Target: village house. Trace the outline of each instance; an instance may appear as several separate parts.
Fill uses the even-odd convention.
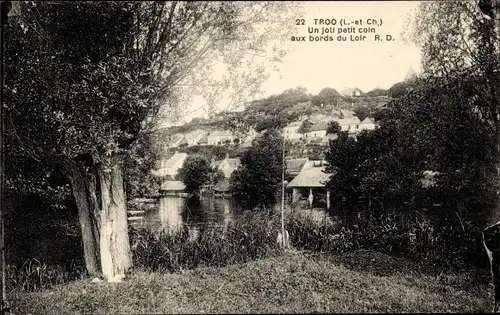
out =
[[[208,145],[208,137],[206,136],[204,136],[200,138],[197,144],[200,146],[204,146]]]
[[[195,130],[184,134],[184,137],[186,141],[188,146],[193,146],[198,145],[199,141],[205,136],[206,136],[206,132],[202,130]]]
[[[283,128],[283,137],[287,140],[296,140],[301,138],[303,136],[297,131],[299,130],[301,125],[302,125],[302,121],[296,121],[290,123]]]
[[[360,123],[360,129],[363,130],[374,130],[376,129],[376,125],[371,119],[367,117]]]
[[[160,166],[158,170],[157,170],[151,173],[156,176],[169,176],[174,179],[177,174],[179,169],[183,166],[183,164],[187,157],[187,153],[180,153],[176,151],[174,155],[172,156],[167,160],[163,160],[160,162]]]
[[[310,127],[308,132],[304,133],[304,137],[309,139],[310,138],[323,138],[327,133],[327,123],[323,122],[319,122],[314,124]]]
[[[359,96],[360,96],[364,93],[358,88],[346,88],[342,90],[341,95],[346,96],[354,97]]]
[[[351,110],[345,109],[341,109],[340,112],[340,118],[343,119],[348,118],[352,118],[356,116],[355,112]]]
[[[227,179],[229,179],[231,175],[241,164],[241,162],[239,158],[229,158],[227,155],[226,158],[218,165],[218,169],[222,171]]]
[[[176,148],[185,140],[182,134],[173,134],[169,136],[167,140],[167,148]]]
[[[229,131],[223,130],[216,130],[207,135],[207,144],[210,145],[222,145],[228,142],[232,143],[236,137]]]
[[[346,118],[337,120],[341,128],[341,131],[347,131],[351,133],[359,132],[361,122],[357,116],[350,118]]]

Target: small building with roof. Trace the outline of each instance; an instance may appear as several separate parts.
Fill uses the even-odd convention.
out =
[[[295,178],[301,171],[304,166],[308,161],[308,158],[300,158],[296,159],[285,159],[285,165],[286,173],[293,178]]]
[[[161,195],[170,196],[183,196],[185,193],[185,189],[186,187],[182,181],[172,181],[171,180],[163,182],[160,188],[160,193]]]
[[[311,206],[311,208],[313,203],[315,194],[324,193],[326,190],[326,198],[327,208],[330,208],[330,193],[326,188],[326,184],[330,179],[332,175],[325,173],[326,167],[323,161],[308,161],[297,176],[287,185],[287,189],[292,189],[292,201],[297,201],[302,196],[306,195]]]
[[[212,189],[214,193],[214,196],[219,197],[229,197],[231,194],[231,190],[230,183],[228,178],[224,178],[224,179],[217,183]]]

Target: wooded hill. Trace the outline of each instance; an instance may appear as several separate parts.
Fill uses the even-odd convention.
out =
[[[196,130],[207,130],[220,129],[233,130],[239,127],[253,127],[257,131],[265,129],[274,122],[282,126],[303,116],[309,116],[313,114],[321,114],[330,115],[333,110],[349,109],[354,111],[362,121],[366,116],[371,115],[378,109],[384,106],[393,99],[397,98],[406,91],[407,82],[398,82],[387,90],[381,89],[375,89],[357,96],[341,95],[335,88],[324,88],[317,95],[309,94],[305,88],[300,87],[289,89],[278,95],[273,95],[266,98],[249,102],[241,112],[221,112],[208,119],[196,118],[184,125],[164,128],[158,130],[159,138],[179,133],[185,133]]]

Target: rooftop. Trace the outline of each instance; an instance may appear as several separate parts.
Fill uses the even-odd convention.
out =
[[[327,123],[323,122],[319,122],[314,124],[309,128],[309,132],[325,130],[327,130]]]
[[[370,118],[366,117],[361,123],[362,124],[375,124]]]
[[[226,179],[224,179],[218,183],[213,187],[213,190],[217,192],[228,192],[230,189],[230,185],[229,180],[225,178]]]
[[[287,172],[293,175],[294,174],[299,174],[302,169],[305,163],[306,163],[308,159],[306,158],[303,158],[299,159],[291,159],[285,160]]]
[[[178,162],[187,158],[188,154],[186,153],[180,153],[176,152],[175,154],[166,161],[165,168],[169,168],[175,166]]]
[[[223,136],[227,137],[232,136],[234,135],[229,131],[225,130],[214,130],[216,131],[212,131],[208,136],[210,137],[215,136]]]
[[[230,168],[236,169],[237,167],[241,165],[241,162],[239,158],[228,158],[224,159],[226,160]]]
[[[339,124],[340,125],[357,124],[359,124],[361,122],[358,117],[354,116],[356,117],[346,118],[345,118],[337,120],[337,121]]]
[[[302,123],[302,121],[296,121],[292,122],[286,125],[285,128],[298,127],[300,127]]]
[[[314,187],[325,187],[325,183],[330,179],[331,175],[324,173],[325,167],[321,166],[322,167],[314,167],[306,168],[302,169],[300,173],[287,185],[287,188],[294,188],[305,187],[309,188]]]
[[[186,187],[182,181],[164,181],[161,186],[160,191],[184,191]]]

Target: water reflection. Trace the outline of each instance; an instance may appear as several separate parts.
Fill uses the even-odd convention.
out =
[[[147,211],[144,215],[144,219],[140,221],[134,221],[134,225],[140,225],[152,231],[159,231],[174,232],[186,227],[193,238],[202,230],[209,226],[223,226],[225,229],[234,218],[243,212],[243,205],[235,198],[216,198],[212,196],[193,197],[189,198],[166,196],[161,198],[157,201],[157,205],[153,210]],[[308,214],[318,221],[329,220],[330,217],[324,209],[304,209],[304,214]]]
[[[184,227],[188,227],[191,233],[195,234],[206,227],[211,225],[215,225],[227,227],[235,215],[241,212],[241,204],[235,199],[229,199],[215,198],[211,196],[194,197],[188,198],[166,196],[159,199],[155,210],[149,211],[144,214],[144,219],[140,222],[135,223],[151,230],[158,231],[175,232]]]

